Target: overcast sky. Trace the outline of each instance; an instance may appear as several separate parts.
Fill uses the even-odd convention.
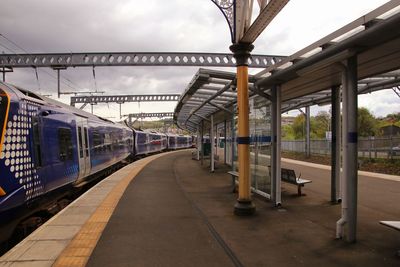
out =
[[[0,6],[0,33],[10,40],[0,36],[0,52],[9,53],[22,53],[21,48],[31,53],[72,52],[214,52],[229,53],[230,37],[227,23],[217,7],[209,0],[115,0],[111,1],[99,0],[71,0],[67,1],[55,0],[2,0]],[[282,11],[266,29],[256,42],[253,53],[271,55],[290,55],[388,1],[382,0],[291,0]],[[96,67],[97,90],[111,94],[182,93],[198,68],[194,67]],[[12,73],[7,75],[7,81],[27,89],[44,94],[51,94],[56,97],[56,86],[55,72],[50,69],[38,69],[39,84],[33,69],[17,69]],[[390,90],[385,90],[378,93],[359,97],[359,105],[368,107],[376,117],[400,111],[400,99]],[[63,80],[62,91],[92,91],[96,88],[91,68],[71,68],[62,72]],[[172,112],[176,104],[172,102],[167,104],[142,103],[123,104],[122,114],[138,112]],[[101,104],[94,107],[95,113],[116,119],[119,115],[118,104]],[[65,96],[61,100],[69,104],[69,97]],[[321,108],[313,108],[314,114]],[[252,74],[260,70],[251,70]],[[84,110],[90,111],[90,106]],[[225,69],[231,71],[235,69]]]

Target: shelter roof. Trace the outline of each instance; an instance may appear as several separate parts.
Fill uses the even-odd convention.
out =
[[[400,15],[400,1],[389,1],[389,2],[290,56],[254,75],[249,76],[249,95],[257,94],[270,100],[271,90],[276,86],[281,90],[282,100],[282,112],[317,104],[325,104],[330,103],[331,88],[341,85],[343,72],[346,60],[356,55],[358,70],[358,94],[364,94],[379,90],[394,88],[400,88]],[[202,120],[208,120],[210,115],[222,110],[232,113],[232,106],[236,101],[236,73],[204,69],[199,69],[181,96],[174,113],[174,121],[180,127],[194,132]]]

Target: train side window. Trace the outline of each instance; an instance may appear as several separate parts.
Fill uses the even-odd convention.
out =
[[[87,127],[84,127],[84,133],[85,147],[85,151],[87,158],[89,155],[89,150],[88,135],[88,131]]]
[[[82,137],[82,129],[79,125],[78,127],[79,147],[80,158],[83,158],[83,147],[82,142],[83,144]]]
[[[61,161],[72,160],[73,158],[73,152],[72,139],[71,130],[67,128],[60,128],[58,129],[59,147],[59,157]]]
[[[102,143],[101,136],[97,131],[93,131],[93,135],[92,133],[93,139],[93,149],[95,153],[100,153],[102,148]]]
[[[35,161],[35,166],[37,167],[41,167],[42,165],[41,149],[40,140],[40,136],[39,121],[38,117],[34,117],[32,118],[33,128],[33,142]]]

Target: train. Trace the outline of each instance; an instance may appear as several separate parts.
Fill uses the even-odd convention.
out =
[[[134,159],[158,152],[192,147],[193,141],[191,136],[186,136],[143,131],[131,128],[125,123],[116,123],[35,93],[0,81],[0,245],[11,236],[17,225],[29,218],[41,217],[36,215],[60,205],[59,201],[64,197],[79,190],[102,174],[108,174],[121,165]]]

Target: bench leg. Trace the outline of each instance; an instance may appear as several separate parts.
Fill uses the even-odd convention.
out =
[[[302,196],[301,187],[301,185],[298,185],[298,196]]]

